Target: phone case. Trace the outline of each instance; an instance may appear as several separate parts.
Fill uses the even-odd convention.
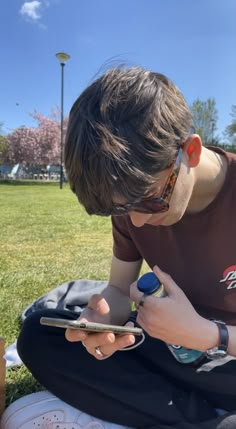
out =
[[[114,325],[103,324],[91,322],[80,322],[77,320],[73,320],[61,319],[53,318],[41,317],[40,322],[43,325],[54,327],[76,329],[82,330],[88,332],[92,332],[96,333],[101,332],[112,332],[115,334],[125,334],[129,333],[135,335],[142,335],[144,331],[140,328]]]

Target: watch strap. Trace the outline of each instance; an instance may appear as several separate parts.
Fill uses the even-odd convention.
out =
[[[216,324],[218,328],[219,332],[219,342],[218,349],[227,352],[228,348],[229,339],[229,335],[227,327],[224,321],[213,320]]]

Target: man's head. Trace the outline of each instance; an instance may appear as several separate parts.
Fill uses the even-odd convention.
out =
[[[170,80],[163,75],[152,72],[139,68],[133,68],[126,70],[116,68],[108,71],[88,87],[75,102],[70,113],[65,149],[65,165],[71,187],[89,214],[111,214],[116,202],[135,204],[140,200],[151,197],[153,187],[161,173],[171,168],[177,156],[179,148],[187,139],[193,126],[191,114],[182,94]]]

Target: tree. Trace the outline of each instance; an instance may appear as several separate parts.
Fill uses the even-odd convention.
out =
[[[8,134],[7,138],[9,142],[9,156],[11,163],[16,164],[20,163],[21,164],[33,164],[37,163],[38,156],[37,152],[38,140],[38,130],[33,128],[28,128],[23,126],[14,130],[12,133]]]
[[[53,110],[50,117],[46,117],[36,111],[30,115],[38,122],[38,132],[37,151],[37,155],[38,163],[46,165],[49,164],[60,164],[61,136],[61,127],[59,117],[60,113],[59,110]],[[64,123],[64,130],[66,130],[68,119],[69,118],[65,118]],[[65,131],[64,134],[65,137]]]
[[[205,101],[201,101],[200,99],[196,99],[193,103],[191,107],[195,129],[196,129],[196,133],[200,135],[203,142],[203,144],[214,144],[218,143],[218,137],[215,137],[214,134],[217,128],[218,112],[216,108],[216,103],[214,98],[209,98]]]
[[[1,120],[0,122],[0,135],[1,137],[4,133],[3,132],[3,126],[4,124]]]
[[[28,165],[36,164],[45,166],[49,164],[60,164],[60,158],[61,132],[60,128],[59,111],[54,109],[50,117],[46,117],[35,110],[31,115],[37,123],[37,127],[33,128],[22,127],[18,128],[8,135],[7,138],[9,142],[9,153],[12,163],[20,163]],[[64,126],[67,127],[68,118],[65,118]]]
[[[3,164],[8,162],[8,155],[9,147],[7,138],[4,136],[3,127],[4,123],[2,122],[0,122],[0,165],[4,165]]]
[[[232,119],[232,120],[231,124],[228,125],[225,130],[225,135],[229,140],[229,141],[232,145],[236,145],[236,105],[234,105],[233,104],[231,113]]]
[[[9,145],[8,141],[6,137],[2,135],[0,135],[0,165],[2,165],[9,162]]]

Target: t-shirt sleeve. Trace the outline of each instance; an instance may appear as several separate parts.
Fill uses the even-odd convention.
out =
[[[113,252],[116,257],[121,260],[129,262],[133,262],[142,259],[142,257],[139,252],[131,236],[129,227],[128,222],[127,216],[115,216],[111,218],[112,223],[113,243]]]

